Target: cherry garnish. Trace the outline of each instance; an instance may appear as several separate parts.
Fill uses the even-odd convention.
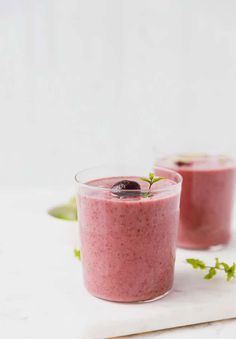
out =
[[[191,166],[192,164],[192,162],[178,161],[177,161],[174,163],[178,166]]]
[[[139,196],[141,193],[141,186],[137,182],[129,180],[123,180],[114,184],[111,189],[113,195],[115,195],[118,197],[131,197]]]

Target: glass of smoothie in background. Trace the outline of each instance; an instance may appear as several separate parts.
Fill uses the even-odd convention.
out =
[[[235,163],[233,159],[222,155],[216,156],[205,154],[179,154],[162,158],[157,161],[158,165],[166,167],[174,170],[181,174],[183,178],[183,183],[180,208],[180,224],[177,245],[180,247],[192,249],[217,249],[225,245],[230,241],[231,233],[231,224],[234,195],[235,173]],[[159,169],[155,169],[156,174]]]
[[[182,177],[176,172],[161,168],[156,168],[156,175],[166,178],[154,183],[149,190],[149,183],[140,179],[144,174],[136,169],[116,166],[107,166],[82,171],[76,175],[77,193],[77,200],[79,215],[82,266],[85,285],[88,291],[94,296],[111,301],[126,302],[137,302],[154,300],[164,296],[171,290],[173,283],[177,231],[179,220],[179,207]]]

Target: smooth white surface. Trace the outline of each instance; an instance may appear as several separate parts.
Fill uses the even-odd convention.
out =
[[[167,327],[183,325],[231,317],[236,317],[236,301],[235,282],[226,283],[223,276],[219,275],[212,281],[206,281],[202,279],[203,273],[195,271],[182,260],[187,257],[197,257],[205,259],[209,262],[216,256],[229,261],[235,260],[235,243],[228,248],[216,253],[178,250],[175,285],[172,293],[164,299],[148,304],[122,304],[106,302],[95,298],[87,294],[82,285],[80,268],[81,264],[73,257],[74,238],[77,226],[73,223],[60,221],[50,217],[46,213],[47,208],[54,204],[61,202],[66,193],[57,192],[17,191],[5,191],[0,194],[0,203],[3,211],[0,228],[0,265],[1,269],[0,292],[0,337],[6,339],[44,338],[95,339],[160,329]],[[215,332],[229,333],[229,328],[235,329],[235,322],[212,325],[216,328],[208,333],[213,336]],[[174,331],[146,335],[147,339],[159,336],[172,338]],[[177,329],[178,333],[184,336],[184,331],[190,331],[188,335],[192,334],[191,329]],[[200,334],[205,325],[197,330]]]
[[[128,161],[134,163],[144,162],[149,170],[157,153],[188,150],[236,153],[235,133],[236,52],[236,0],[98,0],[1,0],[0,5],[0,143],[0,185],[38,186],[71,186],[74,173],[80,169],[112,161]]]
[[[178,338],[185,339],[198,339],[202,337],[209,339],[235,339],[236,327],[236,319],[232,320],[227,320],[216,322],[212,322],[204,324],[194,325],[178,328],[163,330],[151,333],[130,336],[128,337],[121,337],[124,339],[166,339],[174,339]]]

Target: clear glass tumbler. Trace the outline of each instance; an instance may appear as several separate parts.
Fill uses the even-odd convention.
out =
[[[157,160],[158,165],[166,167],[176,171],[182,175],[183,179],[183,185],[181,197],[180,222],[177,245],[180,247],[192,249],[218,249],[225,245],[230,241],[231,235],[231,223],[234,197],[235,175],[235,162],[232,158],[221,155],[195,154],[176,154],[176,155],[165,157]],[[158,173],[158,167],[154,170]]]
[[[177,231],[179,220],[179,205],[182,179],[180,175],[176,172],[161,168],[156,168],[156,175],[166,177],[151,186],[151,190],[148,183],[139,179],[145,174],[136,169],[119,166],[108,166],[90,169],[79,172],[75,178],[77,186],[77,195],[81,248],[81,256],[85,286],[92,295],[106,300],[122,302],[137,302],[154,300],[164,296],[171,290],[173,282]],[[111,188],[115,183],[126,180],[140,184],[140,189],[123,189],[120,193]]]

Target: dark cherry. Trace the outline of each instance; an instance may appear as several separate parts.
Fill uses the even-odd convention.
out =
[[[178,166],[188,166],[192,165],[192,162],[178,161],[177,161],[174,163]]]
[[[141,186],[137,182],[129,180],[123,180],[114,184],[111,189],[112,193],[118,197],[129,197],[134,196],[132,197],[139,196],[141,192]],[[126,191],[128,190],[135,190],[133,191]],[[138,192],[135,192],[136,191]]]

